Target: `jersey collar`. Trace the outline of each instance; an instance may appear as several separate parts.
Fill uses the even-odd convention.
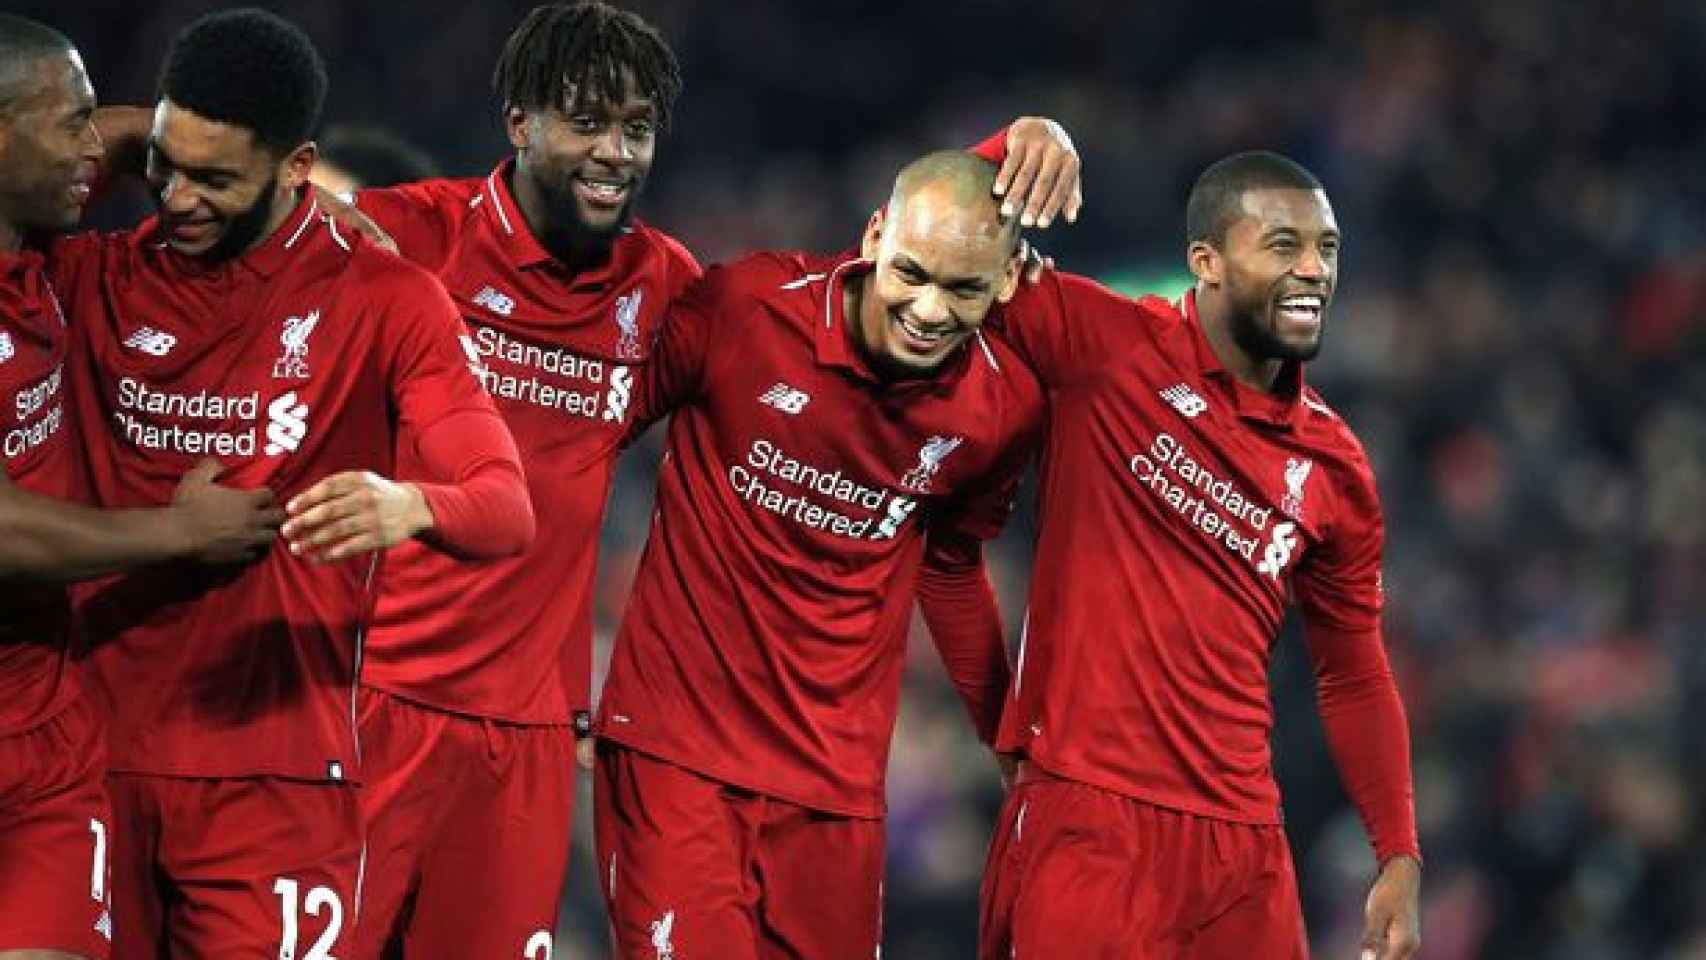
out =
[[[1197,366],[1202,375],[1222,383],[1239,416],[1245,419],[1287,429],[1294,427],[1306,411],[1302,399],[1304,387],[1303,364],[1298,361],[1287,361],[1282,366],[1273,392],[1262,391],[1244,383],[1231,374],[1220,361],[1202,329],[1194,290],[1190,290],[1181,299],[1181,308],[1186,320],[1185,325]]]

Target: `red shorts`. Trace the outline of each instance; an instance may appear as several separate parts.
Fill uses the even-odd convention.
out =
[[[1219,821],[1157,806],[1077,782],[1032,774],[1032,766],[1007,798],[991,849],[982,888],[979,956],[985,960],[1070,957],[1099,960],[1250,957],[1277,960],[1308,957],[1295,878],[1283,827]]]
[[[274,960],[285,957],[309,960],[343,956],[351,942],[358,908],[362,849],[356,788],[351,784],[303,782],[270,777],[207,779],[116,773],[108,777],[115,817],[114,872],[115,957],[132,960],[168,957]]]
[[[551,957],[559,897],[569,853],[574,780],[574,737],[572,727],[517,725],[480,720],[419,705],[378,690],[363,687],[358,721],[363,754],[362,810],[367,826],[368,857],[361,922],[351,960],[370,960],[399,950],[411,960],[494,958],[541,960]]]
[[[720,960],[776,960],[806,956],[815,960],[872,960],[880,941],[884,836],[883,821],[822,813],[705,778],[680,767],[606,741],[600,744],[595,777],[594,830],[617,958],[637,960],[716,958]]]
[[[112,820],[104,783],[106,757],[105,734],[94,708],[80,699],[37,727],[0,739],[0,951],[27,949],[57,950],[97,960],[108,956],[111,936],[108,859]]]

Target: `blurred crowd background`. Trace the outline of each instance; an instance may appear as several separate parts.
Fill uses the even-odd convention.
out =
[[[1085,161],[1087,208],[1079,223],[1034,237],[1066,267],[1136,289],[1181,289],[1183,199],[1197,171],[1228,152],[1262,146],[1292,154],[1325,180],[1347,240],[1339,296],[1312,380],[1360,433],[1375,459],[1388,518],[1388,642],[1411,717],[1423,844],[1425,958],[1706,958],[1706,726],[1694,710],[1706,700],[1706,98],[1706,6],[1695,0],[1505,0],[1144,3],[1074,0],[1043,4],[633,0],[676,47],[687,86],[640,210],[710,263],[755,248],[849,246],[903,160],[931,148],[971,143],[1021,112],[1055,116],[1074,134]],[[332,67],[327,124],[379,125],[410,139],[449,174],[482,174],[507,153],[487,76],[505,35],[530,4],[425,0],[393,4],[306,0],[269,5],[305,26]],[[885,956],[907,960],[971,957],[984,846],[1000,798],[994,763],[977,745],[922,628],[916,628],[892,768]],[[1352,958],[1372,860],[1314,721],[1311,676],[1293,628],[1274,647],[1275,760],[1317,955]],[[61,27],[81,46],[103,101],[146,102],[169,35],[213,3],[25,0],[20,11]],[[655,444],[628,457],[606,531],[598,629],[606,656],[648,520]],[[604,930],[583,828],[565,901],[560,959],[604,957]],[[1023,609],[1032,518],[1024,503],[991,556],[1010,624]]]

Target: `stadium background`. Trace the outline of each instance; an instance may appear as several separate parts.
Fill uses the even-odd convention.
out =
[[[687,85],[641,213],[685,240],[705,263],[759,248],[849,245],[901,161],[928,148],[969,143],[1017,113],[1043,113],[1065,121],[1085,158],[1087,208],[1079,224],[1041,237],[1065,267],[1144,288],[1175,289],[1181,278],[1183,198],[1197,170],[1228,151],[1263,146],[1290,152],[1325,179],[1347,239],[1339,297],[1313,380],[1361,434],[1375,460],[1388,515],[1389,641],[1412,721],[1426,871],[1423,956],[1434,958],[1706,958],[1705,726],[1697,718],[1706,683],[1706,103],[1694,74],[1706,66],[1706,4],[1585,0],[1153,4],[1082,0],[1044,4],[634,0],[681,56]],[[384,124],[419,144],[449,173],[482,174],[507,150],[486,80],[503,38],[529,4],[421,0],[399,5],[306,0],[269,5],[304,25],[328,58],[332,82],[327,123]],[[921,630],[911,651],[902,725],[893,750],[885,955],[906,960],[971,956],[977,879],[1000,789]],[[1276,760],[1315,945],[1322,957],[1350,957],[1372,864],[1314,722],[1307,661],[1292,629],[1275,649]],[[13,7],[63,28],[81,47],[103,101],[146,102],[168,37],[208,2],[27,2]],[[648,518],[654,445],[626,459],[606,530],[598,628],[606,654]],[[559,958],[603,957],[583,798]],[[999,592],[1012,625],[1022,612],[1031,514],[1024,505],[993,553]],[[99,215],[122,220],[135,195]]]

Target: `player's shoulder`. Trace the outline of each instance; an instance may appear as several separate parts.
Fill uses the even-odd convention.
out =
[[[757,251],[707,268],[699,286],[722,297],[739,297],[780,307],[808,307],[822,300],[830,276],[838,262],[835,258],[794,251]]]
[[[1301,437],[1317,458],[1339,466],[1352,483],[1372,488],[1374,481],[1372,467],[1364,444],[1350,424],[1325,399],[1315,387],[1306,383],[1301,386],[1296,424]]]
[[[352,199],[359,206],[368,203],[389,201],[438,208],[448,215],[463,215],[481,205],[486,179],[478,177],[456,177],[452,178],[431,178],[383,187],[366,187],[343,199]]]
[[[416,301],[422,298],[442,299],[446,296],[438,279],[431,271],[406,258],[397,255],[329,219],[317,227],[325,232],[332,249],[328,250],[336,268],[341,270],[339,281],[344,288],[371,302],[381,302],[397,300]]]
[[[684,243],[672,235],[644,221],[635,220],[631,226],[628,235],[634,242],[642,244],[653,256],[662,260],[668,269],[684,271],[696,275],[702,272],[698,261]]]

